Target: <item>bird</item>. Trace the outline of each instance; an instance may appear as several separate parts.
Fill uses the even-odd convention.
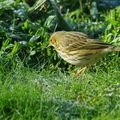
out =
[[[49,39],[49,43],[48,47],[50,46],[54,47],[54,48],[62,59],[71,64],[77,66],[81,68],[81,70],[77,73],[80,74],[84,71],[87,67],[93,64],[97,61],[103,56],[107,53],[111,52],[115,52],[120,51],[120,47],[117,47],[113,46],[110,44],[94,39],[91,38],[87,35],[81,32],[71,31],[57,31],[52,34]]]

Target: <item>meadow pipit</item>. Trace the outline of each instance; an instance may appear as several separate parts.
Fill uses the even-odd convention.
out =
[[[105,54],[109,52],[113,52],[120,51],[120,48],[116,47],[113,46],[107,43],[103,42],[93,39],[89,38],[86,34],[80,32],[70,31],[58,31],[60,32],[56,32],[51,35],[49,43],[49,46],[53,46],[58,53],[61,57],[63,59],[69,63],[73,65],[80,66],[81,68],[85,67],[94,63]]]

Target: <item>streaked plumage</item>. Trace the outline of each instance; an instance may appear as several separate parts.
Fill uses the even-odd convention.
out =
[[[78,32],[70,31],[72,32],[62,31],[58,31],[60,32],[56,32],[51,35],[50,40],[49,46],[53,46],[58,53],[61,57],[63,59],[69,63],[73,65],[75,65],[83,67],[93,63],[102,56],[106,53],[114,51],[120,51],[120,48],[117,48],[107,43],[101,42],[97,40],[93,39],[91,39],[85,34]]]

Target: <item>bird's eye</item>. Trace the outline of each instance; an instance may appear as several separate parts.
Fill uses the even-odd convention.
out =
[[[56,43],[56,39],[54,38],[51,40],[52,44],[55,44]]]

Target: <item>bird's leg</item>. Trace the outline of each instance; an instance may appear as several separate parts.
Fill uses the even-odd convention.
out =
[[[79,76],[83,75],[83,74],[85,71],[87,67],[83,67],[82,69],[78,70],[77,71],[75,75],[75,76]]]

